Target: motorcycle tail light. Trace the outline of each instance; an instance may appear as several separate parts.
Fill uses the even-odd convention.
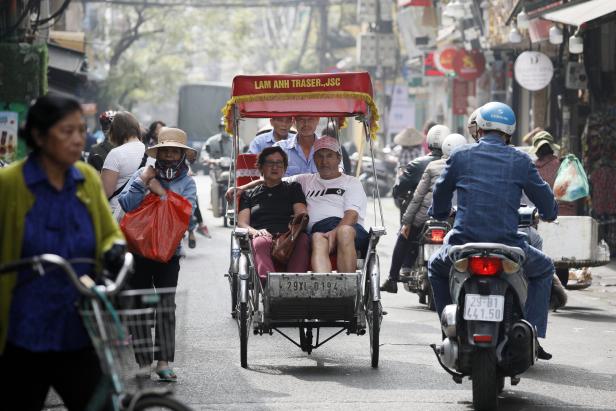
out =
[[[491,257],[476,256],[472,257],[469,257],[469,272],[475,275],[486,276],[490,276],[495,275],[502,271],[503,266],[500,258],[496,257]]]
[[[427,234],[428,240],[432,243],[438,244],[442,244],[446,233],[447,232],[443,229],[431,229]]]
[[[491,343],[492,341],[492,335],[486,335],[474,334],[473,337],[473,341],[476,343]]]

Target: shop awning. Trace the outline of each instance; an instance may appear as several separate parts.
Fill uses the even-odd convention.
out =
[[[542,15],[543,19],[574,26],[578,26],[590,21],[604,16],[608,14],[616,12],[616,0],[590,0],[583,2],[572,2],[557,8],[556,10],[550,10]]]

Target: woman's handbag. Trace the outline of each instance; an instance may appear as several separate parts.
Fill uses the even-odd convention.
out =
[[[147,194],[139,207],[127,213],[121,221],[120,226],[126,238],[129,250],[149,259],[161,262],[168,262],[173,256],[182,238],[188,227],[192,211],[191,203],[181,195],[168,190],[164,199],[153,193]]]
[[[287,264],[289,261],[294,250],[295,245],[300,234],[306,229],[309,218],[307,213],[302,213],[293,217],[289,225],[289,230],[286,232],[277,236],[273,240],[272,251],[271,255],[273,260],[281,264]]]

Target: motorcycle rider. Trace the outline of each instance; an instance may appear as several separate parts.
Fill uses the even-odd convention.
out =
[[[447,126],[436,124],[430,128],[426,138],[430,153],[424,156],[418,157],[407,164],[405,169],[398,178],[398,182],[392,189],[392,194],[400,209],[400,220],[406,209],[414,191],[418,184],[425,169],[430,162],[440,159],[442,157],[441,144],[445,137],[451,133]]]
[[[508,105],[498,102],[490,102],[480,108],[476,118],[479,142],[457,149],[447,162],[447,166],[436,183],[433,193],[433,202],[428,214],[439,220],[447,219],[451,212],[451,202],[454,191],[457,192],[457,211],[453,228],[446,237],[442,248],[431,257],[428,265],[429,277],[439,318],[445,306],[452,303],[449,287],[449,276],[452,263],[448,255],[451,246],[474,242],[500,243],[521,248],[525,253],[524,272],[528,280],[528,296],[525,308],[525,317],[537,330],[538,337],[545,338],[547,326],[547,319],[554,266],[549,257],[529,244],[524,235],[518,232],[518,210],[523,191],[536,206],[543,221],[552,221],[557,218],[558,208],[551,189],[540,176],[534,164],[528,155],[508,145],[516,125],[516,116]],[[552,357],[539,346],[538,358],[547,360]]]
[[[208,153],[210,162],[214,162],[222,157],[232,157],[232,139],[225,129],[225,121],[224,117],[221,117],[219,123],[219,133],[212,136],[207,139],[205,145],[206,152]]]
[[[224,116],[220,118],[219,125],[219,133],[212,136],[207,139],[205,145],[205,149],[208,155],[206,162],[212,165],[218,165],[223,157],[230,159],[232,157],[233,147],[233,142],[231,136],[225,131],[225,120]],[[210,167],[210,174],[211,179],[210,188],[210,198],[212,209],[214,212],[214,216],[218,216],[218,211],[220,207],[219,186],[218,178],[220,173],[220,169],[216,167]],[[224,206],[222,212],[224,215]]]
[[[427,143],[431,151],[428,155],[416,158],[407,165],[398,182],[392,190],[392,194],[401,203],[400,208],[400,218],[402,221],[402,216],[426,168],[430,162],[440,159],[442,155],[441,145],[446,136],[450,134],[449,128],[443,125],[437,124],[430,128],[427,135]],[[399,279],[399,272],[401,267],[410,269],[414,261],[410,260],[409,253],[405,252],[410,244],[399,244],[397,242],[396,247],[402,247],[400,252],[392,254],[392,261],[389,278],[383,284],[380,289],[387,292],[397,293],[397,283]]]
[[[89,154],[87,162],[100,172],[101,171],[106,158],[108,154],[114,147],[113,143],[109,140],[109,131],[111,127],[111,124],[116,113],[115,111],[104,111],[99,118],[99,122],[103,133],[105,137],[103,142],[92,146]]]
[[[466,138],[459,134],[450,134],[444,140],[441,147],[443,155],[441,159],[430,162],[426,168],[407,208],[402,218],[402,225],[393,252],[389,277],[381,287],[381,291],[396,293],[402,261],[407,260],[411,267],[417,257],[417,245],[424,223],[428,220],[427,212],[432,200],[432,190],[437,179],[444,168],[446,159],[454,149],[467,143]]]

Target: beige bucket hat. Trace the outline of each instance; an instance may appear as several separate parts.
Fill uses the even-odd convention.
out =
[[[560,150],[560,146],[555,143],[554,138],[551,134],[546,131],[540,131],[533,137],[532,141],[532,145],[529,151],[530,153],[534,154],[538,151],[541,146],[545,145],[549,145],[554,153],[558,152]]]
[[[398,133],[394,138],[394,143],[401,146],[414,146],[422,144],[424,138],[423,134],[414,128],[406,128]]]
[[[158,137],[158,144],[147,149],[146,151],[147,155],[151,157],[156,158],[158,148],[167,147],[178,147],[183,149],[192,151],[196,153],[196,150],[186,145],[187,143],[187,137],[186,133],[182,130],[177,128],[163,127],[159,132]]]

